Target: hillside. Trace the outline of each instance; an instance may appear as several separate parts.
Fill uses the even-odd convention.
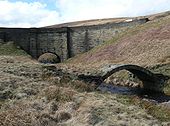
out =
[[[151,21],[139,26],[134,27],[116,36],[111,40],[97,47],[86,53],[74,57],[63,63],[57,64],[42,64],[32,58],[12,42],[4,43],[0,44],[0,126],[109,126],[113,125],[118,126],[170,126],[170,79],[166,81],[167,86],[162,94],[144,94],[136,93],[133,95],[129,94],[125,95],[120,93],[111,93],[104,89],[102,90],[92,83],[87,83],[76,79],[65,74],[61,74],[62,70],[73,72],[84,72],[88,71],[89,73],[98,71],[98,69],[108,64],[124,64],[124,63],[141,65],[151,70],[156,73],[164,74],[170,77],[170,15],[164,15],[165,13],[154,16],[150,16]],[[117,83],[105,84],[106,85],[119,85],[121,91],[124,87],[120,87],[121,83],[125,86],[123,78],[130,85],[136,84],[140,85],[140,82],[132,80],[130,77],[123,73],[118,74],[119,80],[117,80],[117,76],[110,79]],[[83,25],[84,20],[79,24]]]
[[[75,67],[80,66],[95,67],[99,67],[104,64],[110,64],[108,63],[119,64],[135,64],[145,66],[149,66],[149,65],[170,63],[170,16],[166,16],[166,17],[156,19],[152,21],[150,21],[142,25],[137,26],[122,33],[113,38],[114,39],[104,43],[104,44],[97,47],[88,52],[75,57],[69,60],[68,61],[68,65],[73,63]]]
[[[147,18],[150,20],[154,20],[160,18],[165,17],[170,14],[170,11],[166,11],[168,12],[164,12],[156,14],[149,15],[145,16],[135,17],[130,17],[114,18],[98,19],[89,20],[79,21],[65,23],[53,25],[44,27],[45,28],[56,28],[65,27],[69,27],[84,26],[97,25],[109,23],[113,23],[114,21],[114,23],[125,22],[132,19],[136,19]]]
[[[82,126],[86,125],[91,126],[97,125],[99,126],[120,125],[136,126],[137,125],[168,125],[170,117],[168,111],[170,109],[165,109],[163,104],[159,107],[148,101],[145,102],[150,106],[149,111],[145,111],[145,107],[140,107],[139,104],[143,104],[141,98],[137,98],[133,96],[125,96],[117,94],[111,94],[106,92],[96,91],[96,87],[77,80],[72,80],[66,76],[60,77],[55,75],[57,74],[51,69],[51,65],[46,65],[38,63],[36,60],[31,59],[29,55],[26,55],[24,51],[18,48],[10,42],[10,43],[0,45],[0,53],[1,51],[0,60],[0,126],[44,126],[67,125]],[[166,116],[156,116],[155,114],[162,112]],[[154,110],[159,108],[160,112],[148,112]],[[139,105],[135,105],[134,106],[134,102],[138,100]],[[4,51],[3,47],[9,48],[8,50]],[[135,100],[133,102],[129,99]]]

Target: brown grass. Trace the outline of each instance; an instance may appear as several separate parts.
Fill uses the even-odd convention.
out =
[[[149,22],[144,24],[128,30],[121,34],[117,36],[112,40],[101,45],[95,48],[88,52],[78,56],[69,60],[67,64],[74,64],[75,67],[79,67],[83,66],[83,68],[87,67],[85,68],[91,67],[91,68],[100,66],[104,64],[113,63],[119,64],[122,63],[144,65],[144,66],[149,65],[156,64],[160,62],[166,62],[170,53],[170,36],[169,38],[170,30],[170,16],[167,17],[162,19],[161,19]]]
[[[168,107],[162,105],[158,105],[157,103],[152,102],[148,100],[142,99],[136,96],[137,97],[131,96],[132,97],[123,96],[119,96],[120,103],[121,102],[125,104],[133,104],[140,107],[145,110],[146,110],[147,113],[158,119],[163,122],[169,121],[170,119],[170,108],[166,108]]]
[[[162,121],[168,122],[167,125],[169,124],[170,116],[169,109],[162,105],[158,105],[154,103],[144,100],[138,98],[126,97],[114,94],[95,92],[95,85],[89,85],[83,82],[67,76],[56,76],[55,71],[46,69],[44,70],[45,67],[30,58],[21,56],[0,56],[0,81],[1,91],[10,90],[13,97],[8,97],[4,100],[0,100],[0,125],[5,126],[43,126],[66,125],[122,125],[127,125],[131,126],[140,125],[163,125]],[[60,64],[61,67],[66,70],[76,71],[87,72],[88,70],[94,72],[98,68],[108,63],[130,63],[142,65],[154,65],[158,63],[169,63],[170,37],[169,38],[170,30],[170,21],[168,16],[166,18],[148,23],[129,30],[110,41],[96,48],[91,51],[72,59],[65,64]],[[169,76],[169,67],[165,66],[157,67],[151,69],[154,71],[160,73],[165,73]],[[27,95],[17,99],[17,95],[24,93]],[[123,78],[121,79],[126,79],[126,74],[122,74]],[[167,88],[168,93],[170,88]]]
[[[43,96],[48,98],[46,99],[50,101],[53,100],[60,102],[72,101],[73,96],[76,94],[76,91],[72,90],[72,89],[60,87],[55,86],[51,86],[46,88],[42,91],[42,95],[39,96],[43,97]]]

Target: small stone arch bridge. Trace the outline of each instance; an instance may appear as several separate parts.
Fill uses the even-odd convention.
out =
[[[143,82],[143,87],[144,89],[158,92],[162,92],[163,90],[164,85],[166,80],[168,78],[161,74],[157,74],[153,73],[145,68],[135,65],[124,64],[122,65],[109,65],[105,66],[100,70],[99,74],[95,75],[86,75],[82,74],[78,76],[79,79],[84,81],[86,82],[90,82],[90,83],[94,82],[99,85],[106,79],[112,75],[113,74],[117,72],[122,70],[126,70],[132,73]]]

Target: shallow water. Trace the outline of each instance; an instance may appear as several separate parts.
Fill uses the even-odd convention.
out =
[[[152,100],[159,103],[166,102],[170,101],[170,96],[163,93],[157,92],[152,91],[140,88],[127,87],[121,86],[116,86],[109,84],[102,83],[97,89],[100,91],[105,92],[109,92],[114,94],[129,95],[140,96],[138,97],[149,99],[147,100]]]
[[[141,89],[139,88],[126,87],[122,86],[116,86],[109,84],[102,83],[98,88],[98,90],[102,91],[103,92],[108,91],[115,94],[131,95],[135,95],[139,93],[140,91],[141,93]]]

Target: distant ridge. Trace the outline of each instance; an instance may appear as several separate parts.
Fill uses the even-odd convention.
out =
[[[69,27],[84,26],[98,25],[102,24],[111,23],[115,22],[116,23],[128,21],[128,20],[133,19],[133,20],[135,19],[148,18],[150,20],[154,20],[158,18],[165,17],[169,15],[170,15],[170,11],[165,11],[167,12],[164,12],[156,14],[149,15],[145,16],[133,17],[127,17],[117,18],[113,18],[97,19],[88,20],[78,21],[65,23],[59,24],[48,26],[42,27],[45,28],[54,28]]]

